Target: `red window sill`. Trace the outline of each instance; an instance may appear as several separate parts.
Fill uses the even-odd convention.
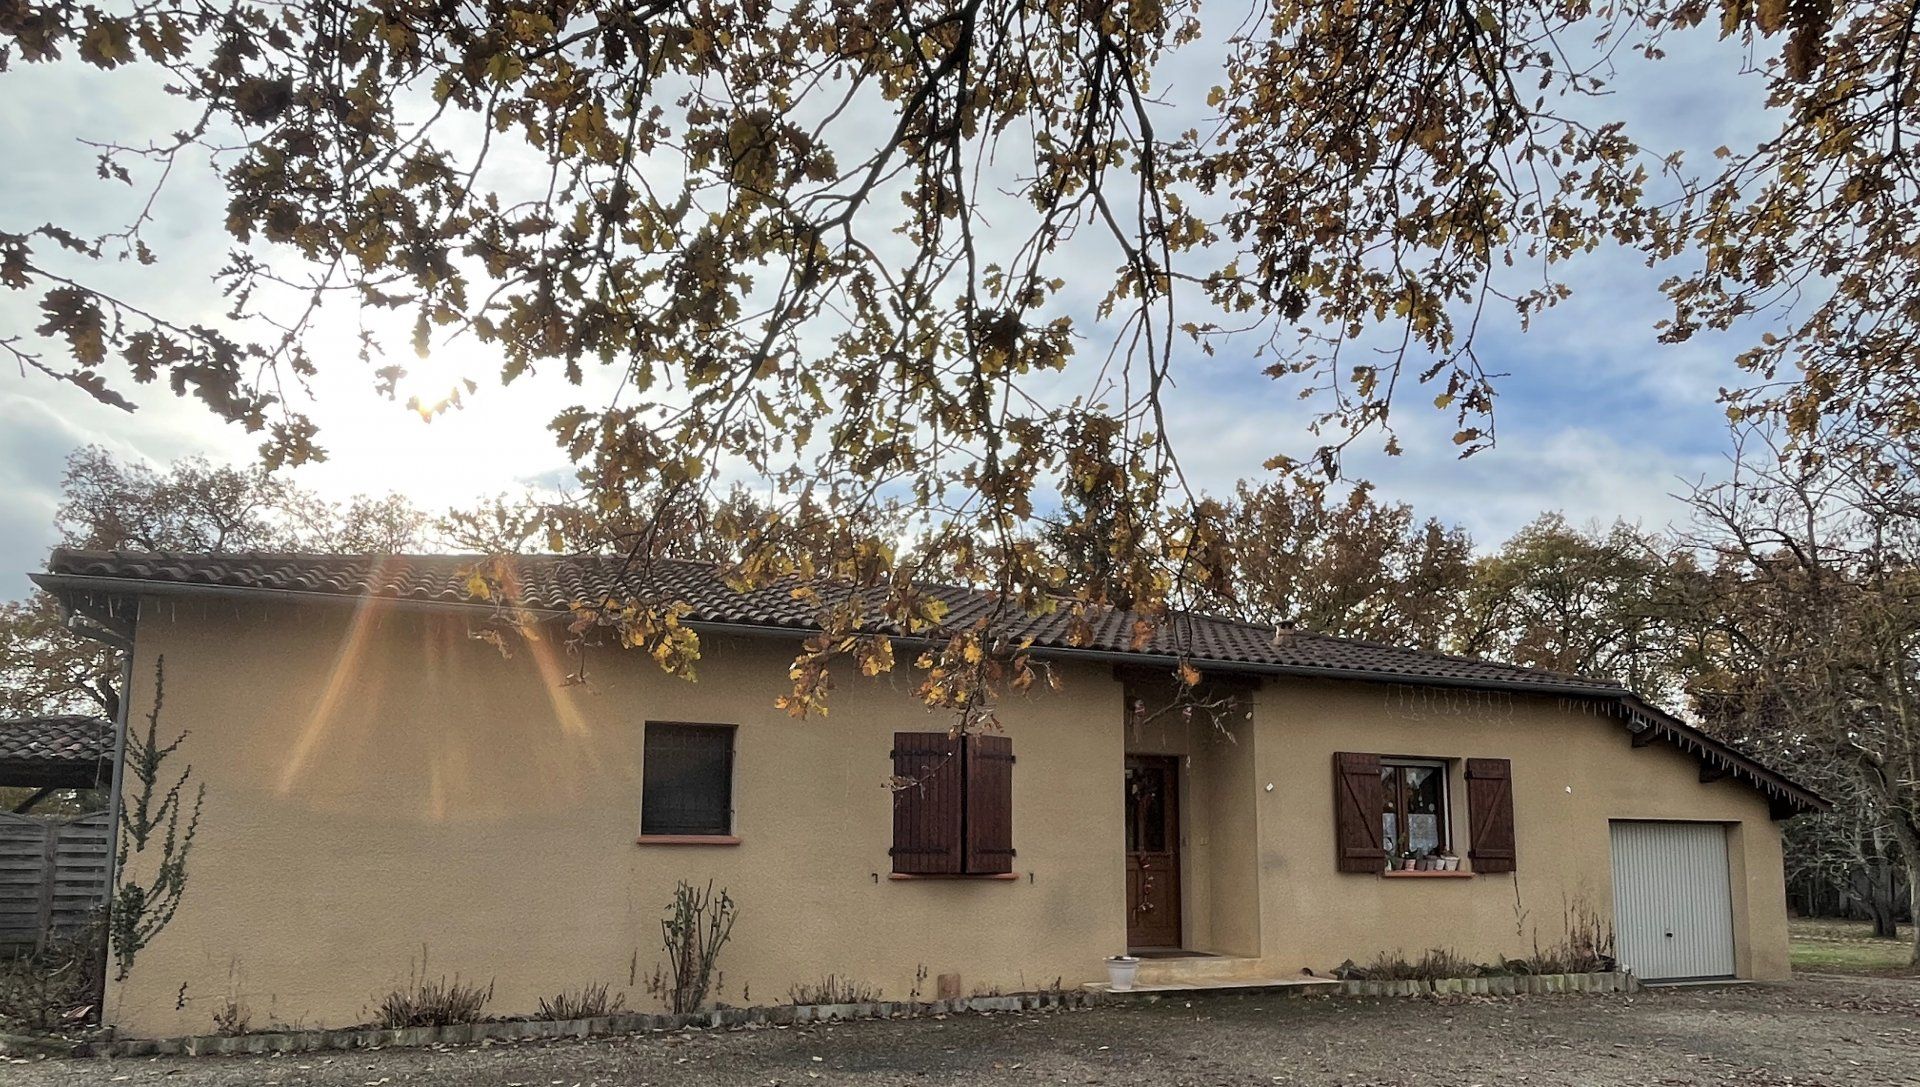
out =
[[[890,873],[888,879],[898,881],[943,880],[1002,881],[1013,881],[1020,878],[1019,873],[971,874],[934,874]]]
[[[729,835],[642,835],[635,839],[638,845],[698,846],[736,846],[742,843],[740,837]]]
[[[1457,870],[1449,871],[1441,871],[1398,870],[1382,872],[1383,878],[1393,879],[1412,878],[1470,878],[1474,877],[1474,872]]]

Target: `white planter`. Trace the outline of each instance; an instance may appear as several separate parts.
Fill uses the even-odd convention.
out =
[[[1111,991],[1123,992],[1132,990],[1140,963],[1140,959],[1130,956],[1116,956],[1106,960]]]

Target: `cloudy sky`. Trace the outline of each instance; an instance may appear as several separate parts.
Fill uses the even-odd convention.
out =
[[[1485,546],[1546,510],[1560,510],[1576,521],[1625,519],[1662,526],[1678,514],[1671,494],[1690,481],[1724,472],[1727,441],[1716,391],[1740,377],[1728,362],[1744,338],[1704,335],[1683,346],[1657,345],[1652,326],[1663,310],[1656,287],[1663,273],[1630,254],[1602,252],[1567,271],[1575,296],[1524,333],[1503,315],[1482,326],[1481,355],[1491,370],[1510,374],[1499,383],[1499,447],[1462,462],[1452,455],[1450,420],[1419,406],[1429,397],[1409,396],[1395,417],[1406,456],[1362,456],[1354,467],[1385,495],[1469,528]],[[441,348],[425,363],[407,356],[413,382],[396,403],[375,395],[370,374],[351,355],[352,314],[332,314],[324,343],[334,348],[305,408],[320,422],[330,460],[297,470],[296,481],[334,497],[397,490],[432,508],[564,476],[569,466],[543,429],[559,407],[591,396],[553,382],[498,386],[495,361],[472,343]],[[51,524],[63,459],[89,442],[159,464],[192,453],[235,462],[250,457],[257,441],[157,387],[137,390],[138,412],[126,414],[41,376],[0,369],[0,599],[21,594],[54,540]],[[48,220],[105,230],[121,224],[127,191],[93,179],[94,154],[79,139],[150,140],[180,116],[143,76],[17,65],[0,77],[0,230],[25,230]],[[1224,492],[1275,453],[1310,450],[1296,387],[1261,376],[1261,362],[1226,353],[1182,360],[1171,405],[1175,441],[1192,480],[1207,490]],[[1757,84],[1736,51],[1700,36],[1675,42],[1665,63],[1624,68],[1602,110],[1625,118],[1644,146],[1702,156],[1718,145],[1749,145],[1765,131]],[[177,312],[219,313],[223,303],[207,283],[225,248],[221,192],[203,183],[173,186],[156,209],[153,242],[165,261],[161,277],[108,269],[132,298]],[[426,424],[403,406],[410,391],[432,399],[468,375],[483,385],[465,408]],[[0,296],[0,338],[26,331],[38,321],[26,292]],[[1161,86],[1166,95],[1205,94],[1211,71],[1173,71]]]

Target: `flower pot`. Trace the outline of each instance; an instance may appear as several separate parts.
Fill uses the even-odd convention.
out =
[[[1460,860],[1457,856],[1451,856],[1444,858],[1446,871],[1455,871],[1459,870]]]
[[[1400,867],[1401,871],[1410,871],[1415,870],[1416,863],[1416,859],[1411,857],[1401,858]]]
[[[1131,956],[1115,956],[1106,960],[1111,991],[1122,992],[1129,991],[1133,988],[1140,960]]]

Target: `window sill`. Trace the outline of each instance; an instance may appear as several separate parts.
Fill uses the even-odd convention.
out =
[[[974,881],[1017,881],[1020,877],[1019,873],[1008,873],[980,874],[935,874],[889,873],[888,879],[895,881],[951,880]]]
[[[1448,879],[1472,878],[1475,873],[1462,870],[1442,871],[1397,870],[1382,872],[1383,878],[1392,879],[1412,878],[1417,879],[1435,878]]]
[[[687,846],[736,846],[742,843],[740,838],[732,835],[643,835],[636,838],[636,844],[643,845]]]

